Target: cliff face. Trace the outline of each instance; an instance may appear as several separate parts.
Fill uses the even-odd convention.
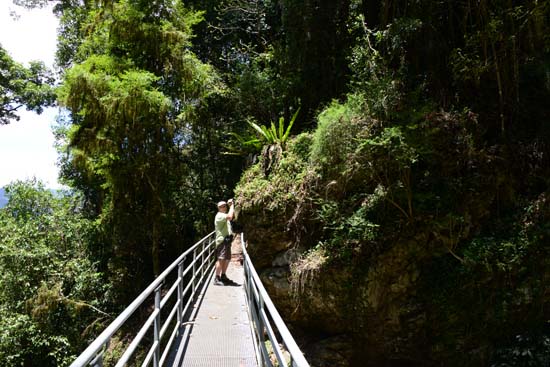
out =
[[[476,141],[474,121],[463,116],[444,114],[427,115],[421,123],[424,131],[389,128],[344,105],[336,105],[321,114],[317,132],[297,136],[280,155],[260,157],[262,162],[246,171],[237,189],[238,221],[243,224],[251,255],[269,292],[282,314],[299,337],[307,357],[314,366],[404,366],[501,366],[516,353],[529,352],[536,365],[550,355],[547,320],[550,315],[550,283],[549,238],[550,200],[547,192],[522,193],[512,170],[505,161],[507,152],[499,147],[488,149]]]

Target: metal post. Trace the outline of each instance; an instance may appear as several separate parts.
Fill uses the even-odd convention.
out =
[[[154,341],[153,341],[156,345],[155,350],[153,356],[153,367],[159,367],[160,349],[160,341],[159,332],[161,328],[161,317],[160,313],[161,293],[161,286],[155,289],[155,309],[158,313],[154,321]]]
[[[196,247],[193,251],[193,265],[192,284],[192,295],[194,298],[196,287]]]
[[[251,283],[249,274],[250,274],[249,266],[247,262],[245,260],[244,265],[244,278],[246,282],[246,293],[249,306],[250,307],[252,302],[251,289]]]
[[[209,249],[208,256],[209,262],[210,264],[214,262],[215,262],[215,260],[213,256],[214,250],[213,242],[214,242],[212,238],[210,238],[209,241]]]
[[[265,331],[265,327],[262,318],[262,312],[264,308],[264,304],[263,299],[260,292],[258,291],[259,296],[258,305],[258,321],[259,323],[258,328],[260,339],[260,343],[264,344],[265,340],[265,334],[264,336]]]
[[[178,264],[178,268],[177,275],[178,273],[179,283],[177,289],[177,300],[179,303],[177,310],[177,317],[178,327],[182,325],[183,317],[183,267],[185,260],[185,256],[181,263]]]
[[[203,241],[201,245],[201,278],[200,276],[201,281],[202,281],[205,271],[204,256],[205,242],[207,241]]]
[[[93,367],[103,367],[103,356],[107,348],[104,346],[103,350],[90,362],[90,365]]]

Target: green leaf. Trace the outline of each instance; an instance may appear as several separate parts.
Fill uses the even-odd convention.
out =
[[[271,125],[271,133],[273,142],[278,142],[278,140],[277,131],[274,123],[272,120]]]
[[[281,140],[285,143],[288,138],[293,125],[301,108],[302,107],[299,107],[294,114],[291,119],[284,135]]]
[[[255,123],[250,121],[247,121],[248,124],[253,128],[263,137],[267,140],[269,140],[269,138],[266,132],[266,130],[264,126],[261,126],[261,127]]]

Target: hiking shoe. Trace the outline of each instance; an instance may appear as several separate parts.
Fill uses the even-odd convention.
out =
[[[222,283],[223,282],[224,285],[234,286],[238,286],[239,284],[230,279],[224,274],[223,273],[220,279]]]
[[[214,285],[219,286],[224,286],[225,284],[220,278],[216,277],[215,278],[213,282]]]

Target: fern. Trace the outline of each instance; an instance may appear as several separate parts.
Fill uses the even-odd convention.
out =
[[[251,121],[247,121],[250,126],[260,134],[260,138],[267,144],[276,144],[284,148],[285,145],[290,135],[290,132],[293,126],[299,112],[301,108],[298,108],[290,120],[288,125],[285,130],[284,117],[280,117],[278,123],[278,129],[273,121],[272,121],[269,128],[263,125],[259,125]]]

